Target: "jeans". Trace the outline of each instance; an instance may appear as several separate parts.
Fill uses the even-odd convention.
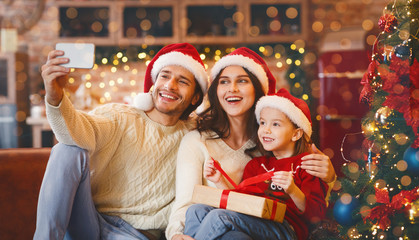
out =
[[[149,239],[139,232],[129,224],[117,216],[111,216],[103,215],[97,212],[92,198],[90,180],[89,157],[87,151],[77,147],[65,145],[59,143],[53,147],[47,166],[41,188],[38,203],[36,229],[34,237],[35,240],[55,239],[86,239],[90,240],[101,239],[139,239],[146,240]]]
[[[281,223],[248,215],[235,212],[228,210],[216,208],[201,204],[194,204],[188,208],[186,215],[185,228],[184,234],[188,235],[198,240],[223,239],[227,239],[227,236],[239,236],[234,239],[270,239],[291,240],[298,239],[292,228],[286,220]],[[241,232],[241,234],[234,232]]]

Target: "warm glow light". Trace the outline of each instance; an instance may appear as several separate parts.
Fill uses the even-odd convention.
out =
[[[78,13],[77,9],[76,9],[72,7],[71,7],[66,10],[66,14],[67,18],[72,19],[73,19],[77,18],[78,14]]]
[[[260,30],[258,26],[251,26],[248,31],[249,35],[253,37],[255,37],[259,35],[260,34]]]
[[[291,7],[287,9],[285,15],[286,13],[286,16],[290,19],[295,19],[298,15],[298,10],[296,8],[292,7]]]
[[[141,59],[142,59],[146,58],[147,54],[144,52],[142,52],[138,54],[138,58]]]
[[[165,10],[161,10],[159,13],[159,17],[161,21],[166,22],[170,20],[171,18],[171,14],[168,10],[164,9]]]
[[[323,27],[323,23],[319,21],[315,21],[312,25],[312,29],[313,31],[318,33],[323,31],[324,25]]]
[[[147,31],[150,30],[152,25],[150,20],[146,19],[145,19],[140,22],[140,26],[143,31]]]
[[[270,16],[268,17],[273,18],[277,16],[278,14],[278,9],[276,7],[272,6],[271,6],[267,8],[266,12],[267,16]]]

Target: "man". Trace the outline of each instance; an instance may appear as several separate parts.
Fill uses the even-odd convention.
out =
[[[149,93],[140,94],[134,101],[134,107],[121,104],[108,104],[93,110],[88,114],[75,110],[63,90],[69,70],[61,65],[69,59],[56,57],[63,55],[62,51],[51,51],[47,63],[41,68],[46,91],[47,116],[56,137],[60,143],[53,148],[41,188],[38,205],[37,226],[34,239],[119,239],[158,239],[161,231],[166,227],[171,204],[175,196],[175,171],[177,150],[182,137],[192,126],[192,122],[187,120],[189,115],[201,102],[207,88],[207,75],[199,54],[191,44],[170,44],[161,49],[147,67],[145,78],[145,92],[154,84],[153,90]]]

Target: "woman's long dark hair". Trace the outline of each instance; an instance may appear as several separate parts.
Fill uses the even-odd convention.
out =
[[[210,137],[210,138],[215,139],[222,138],[220,139],[226,138],[230,136],[230,124],[226,113],[223,109],[219,101],[217,94],[217,90],[219,83],[219,79],[224,69],[223,68],[215,78],[209,88],[208,93],[208,99],[210,103],[210,107],[200,114],[199,113],[197,124],[197,129],[200,133],[212,131],[218,134]],[[256,143],[257,141],[257,134],[258,126],[254,112],[256,103],[261,97],[265,95],[263,91],[262,86],[260,82],[257,77],[245,68],[243,68],[248,75],[254,87],[255,91],[255,102],[249,110],[249,116],[246,128],[246,135],[252,140]],[[259,146],[258,146],[245,150],[245,153],[252,157],[256,157],[252,153],[256,150],[261,150]]]
[[[196,79],[195,77],[195,82],[194,97],[197,93],[199,95],[199,99],[198,99],[197,103],[193,104],[191,103],[180,116],[180,120],[187,120],[192,112],[203,102],[203,98],[204,94],[200,86],[200,85]]]

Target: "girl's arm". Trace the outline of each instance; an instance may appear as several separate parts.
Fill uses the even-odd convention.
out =
[[[304,212],[306,208],[306,198],[304,194],[301,190],[294,182],[293,178],[293,174],[290,170],[290,172],[284,171],[277,171],[279,172],[275,172],[273,177],[272,178],[272,182],[278,186],[282,187],[286,193],[290,196],[297,208],[302,212]]]

